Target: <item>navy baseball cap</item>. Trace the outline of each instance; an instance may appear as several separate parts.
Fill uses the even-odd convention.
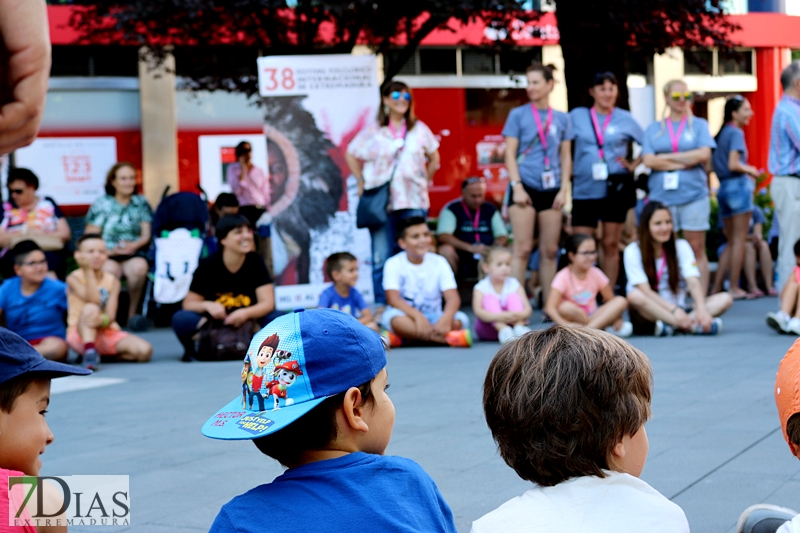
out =
[[[245,364],[236,379],[238,395],[204,424],[201,432],[208,437],[227,440],[254,439],[279,431],[307,413],[327,398],[370,381],[386,366],[385,346],[381,337],[349,314],[330,309],[301,310],[276,318],[253,337],[244,360]]]
[[[5,328],[0,327],[0,384],[25,373],[40,373],[49,375],[42,377],[61,377],[69,375],[86,375],[91,374],[90,370],[53,361],[47,360],[26,341],[18,335]]]

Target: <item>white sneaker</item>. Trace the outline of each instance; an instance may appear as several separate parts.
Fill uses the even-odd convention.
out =
[[[531,331],[530,327],[529,327],[525,325],[517,325],[513,327],[514,337],[519,337]]]
[[[767,313],[766,318],[766,322],[768,326],[780,333],[784,333],[787,332],[787,323],[789,322],[789,318],[782,310],[777,312],[771,312]]]
[[[606,328],[605,331],[613,334],[623,338],[627,338],[631,336],[633,332],[633,327],[631,322],[627,321],[624,321],[621,327],[618,331],[613,325]]]
[[[512,327],[508,326],[498,332],[498,339],[501,344],[505,344],[511,340],[515,337],[515,333]]]
[[[785,329],[786,332],[800,336],[800,318],[796,317],[792,317],[788,322]]]

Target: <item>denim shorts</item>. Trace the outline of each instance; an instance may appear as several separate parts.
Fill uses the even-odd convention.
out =
[[[668,207],[672,215],[673,221],[673,228],[676,232],[681,230],[688,231],[708,231],[710,228],[710,205],[709,198],[705,197],[695,201],[680,205],[670,206]]]
[[[392,319],[397,317],[406,316],[406,313],[399,309],[387,306],[382,315],[381,320],[381,326],[394,333],[391,323]],[[462,329],[469,329],[470,325],[470,321],[468,316],[464,312],[459,310],[455,313],[454,320],[460,320],[462,324]],[[443,313],[439,312],[440,313],[433,312],[435,313],[423,313],[432,326],[441,318]]]
[[[755,186],[752,179],[746,176],[722,180],[721,179],[718,193],[719,213],[722,218],[729,218],[736,215],[752,212],[754,208],[754,203],[753,199]]]

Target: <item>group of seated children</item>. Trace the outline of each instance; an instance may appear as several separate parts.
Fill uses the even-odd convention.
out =
[[[273,481],[254,488],[224,504],[211,527],[211,533],[256,532],[264,525],[252,520],[253,511],[279,499],[293,502],[291,507],[273,506],[271,529],[277,532],[303,531],[312,532],[352,530],[353,524],[368,524],[373,531],[456,532],[453,514],[434,482],[419,465],[409,459],[385,455],[395,420],[395,409],[386,391],[388,384],[384,343],[376,332],[361,326],[354,317],[322,308],[292,313],[274,320],[252,340],[249,353],[256,362],[291,376],[279,408],[270,415],[271,423],[247,429],[235,417],[252,417],[254,410],[243,405],[237,373],[237,397],[221,409],[225,420],[214,414],[203,427],[204,436],[228,440],[251,439],[260,451],[288,468]],[[502,458],[523,478],[537,485],[474,522],[472,532],[583,531],[591,523],[591,531],[682,533],[690,531],[683,511],[639,478],[647,458],[648,442],[644,426],[650,415],[652,372],[647,356],[616,336],[593,329],[556,327],[528,333],[504,345],[495,356],[485,378],[483,400],[486,419]],[[280,359],[274,354],[303,351],[303,359]],[[405,239],[406,251],[414,247]],[[398,329],[410,325],[401,320]]]
[[[43,252],[34,241],[20,241],[10,252],[14,257],[14,271],[16,275],[0,284],[0,312],[7,328],[24,338],[47,359],[66,361],[69,347],[82,356],[84,367],[98,370],[101,357],[124,361],[146,362],[152,357],[152,346],[146,341],[122,330],[115,320],[119,298],[120,281],[102,269],[108,257],[105,243],[99,234],[84,234],[78,241],[74,257],[79,268],[67,277],[66,283],[47,277],[47,262]]]

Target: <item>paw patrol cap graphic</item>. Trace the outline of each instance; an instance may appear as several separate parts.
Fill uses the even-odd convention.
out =
[[[381,337],[348,314],[332,309],[301,310],[277,318],[256,334],[251,342],[240,373],[231,382],[237,384],[238,395],[204,424],[202,432],[205,436],[217,439],[234,440],[253,439],[276,432],[303,416],[327,398],[372,380],[386,365],[386,353]]]

